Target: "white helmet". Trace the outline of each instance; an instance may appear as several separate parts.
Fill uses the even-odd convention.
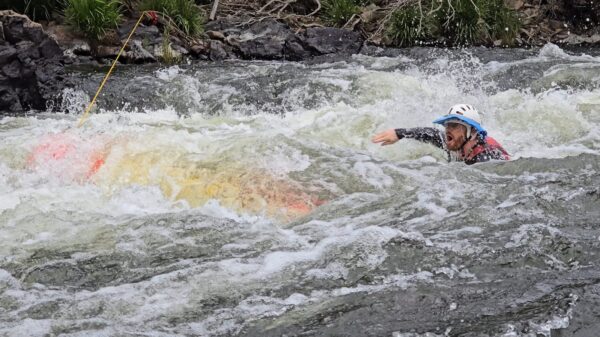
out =
[[[470,105],[466,104],[459,104],[452,106],[446,115],[437,119],[432,122],[438,124],[444,125],[449,122],[457,123],[466,126],[467,130],[467,139],[471,138],[471,127],[475,128],[480,135],[485,138],[487,131],[482,127],[481,122],[481,116],[479,112],[474,108]]]

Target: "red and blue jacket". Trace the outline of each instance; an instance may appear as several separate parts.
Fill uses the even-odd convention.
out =
[[[474,145],[469,153],[465,155],[465,148],[461,150],[460,156],[448,150],[445,141],[444,133],[438,129],[429,127],[422,127],[420,128],[400,129],[395,129],[397,135],[399,139],[408,138],[431,144],[442,149],[447,152],[449,161],[462,161],[469,165],[476,163],[494,160],[510,160],[510,156],[506,150],[494,139],[488,136],[483,139],[479,137],[478,142]]]

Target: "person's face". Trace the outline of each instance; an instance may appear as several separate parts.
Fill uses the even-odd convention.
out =
[[[456,151],[460,150],[461,145],[466,141],[466,132],[467,130],[465,126],[457,123],[450,123],[445,123],[445,132],[447,149],[451,151]]]

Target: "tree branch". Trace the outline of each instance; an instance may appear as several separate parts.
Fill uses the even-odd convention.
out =
[[[211,21],[215,19],[217,10],[219,5],[219,0],[214,0],[211,12],[209,18]]]

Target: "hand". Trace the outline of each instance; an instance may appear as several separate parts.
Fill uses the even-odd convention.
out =
[[[374,137],[370,140],[374,143],[381,143],[382,146],[389,145],[396,143],[399,139],[394,129],[390,129],[385,131],[384,131],[373,136]]]

